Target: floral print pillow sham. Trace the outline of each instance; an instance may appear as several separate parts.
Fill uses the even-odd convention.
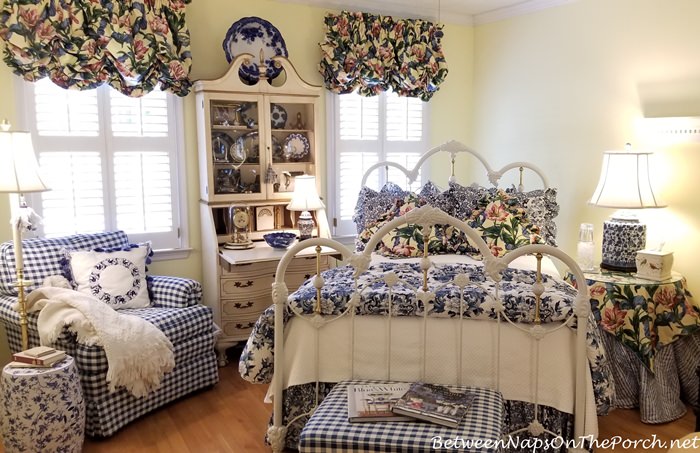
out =
[[[558,213],[555,189],[549,189],[522,193],[514,190],[488,189],[475,185],[467,187],[452,183],[447,191],[442,192],[432,183],[427,183],[418,194],[408,193],[402,198],[398,198],[399,192],[394,189],[391,203],[386,202],[387,197],[369,189],[363,191],[365,197],[358,204],[358,208],[371,205],[373,210],[388,208],[373,220],[371,212],[356,212],[356,218],[362,218],[363,224],[358,224],[359,235],[356,241],[356,250],[362,251],[374,233],[388,222],[412,209],[428,204],[438,207],[454,217],[462,219],[479,232],[495,256],[502,256],[509,250],[532,243],[546,243],[556,246],[556,226],[552,220]],[[393,230],[384,236],[377,246],[376,252],[386,257],[414,257],[423,255],[424,243],[422,227],[409,224]],[[460,230],[449,225],[436,225],[431,229],[428,247],[429,254],[467,254],[480,259],[482,255]],[[384,205],[380,206],[378,200],[384,200]]]

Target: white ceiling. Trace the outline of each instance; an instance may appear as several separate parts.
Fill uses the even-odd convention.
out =
[[[396,15],[402,17],[418,17],[438,21],[442,23],[471,24],[477,24],[496,21],[515,16],[529,13],[575,1],[576,0],[277,0],[282,2],[306,4],[321,7],[342,10],[361,11]]]

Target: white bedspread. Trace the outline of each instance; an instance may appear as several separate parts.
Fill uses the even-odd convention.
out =
[[[51,344],[56,340],[64,326],[68,326],[69,330],[76,333],[78,342],[82,344],[103,346],[108,362],[107,382],[111,391],[123,386],[136,397],[141,397],[158,388],[165,373],[173,370],[175,364],[172,344],[164,334],[152,324],[136,316],[120,313],[109,306],[86,294],[68,289],[56,287],[41,287],[31,292],[27,298],[27,308],[28,312],[39,311],[37,325],[42,344]]]

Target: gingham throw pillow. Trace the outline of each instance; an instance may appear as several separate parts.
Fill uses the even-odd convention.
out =
[[[118,250],[104,251],[100,250],[86,251],[69,251],[68,255],[72,276],[78,291],[91,295],[116,309],[129,308],[142,308],[150,305],[146,275],[146,267],[151,251],[150,244],[139,244],[125,250]]]

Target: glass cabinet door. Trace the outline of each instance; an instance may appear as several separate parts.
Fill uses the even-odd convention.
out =
[[[259,102],[253,101],[210,100],[210,126],[211,154],[213,174],[214,195],[239,194],[261,194],[263,188],[261,183],[262,173],[262,164],[260,132],[259,127]]]
[[[275,198],[290,197],[294,189],[294,177],[303,174],[314,174],[315,157],[314,116],[314,104],[310,103],[295,101],[288,98],[272,98],[270,104],[271,163],[271,173],[266,180],[271,186],[267,190]]]

